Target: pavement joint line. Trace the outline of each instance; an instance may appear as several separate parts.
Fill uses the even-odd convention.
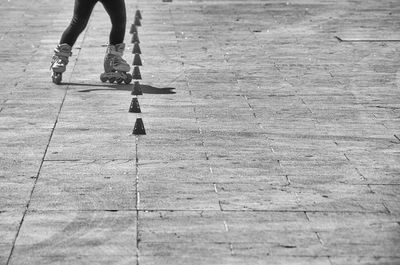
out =
[[[127,163],[130,162],[134,161],[134,159],[124,159],[120,158],[116,159],[107,159],[101,158],[99,159],[92,160],[86,159],[46,159],[43,161],[48,162],[84,162],[88,164],[92,164],[98,162],[103,162],[107,163],[112,162],[119,162],[123,161]]]
[[[135,192],[136,196],[135,203],[136,223],[136,227],[135,228],[136,232],[135,249],[136,265],[139,265],[140,253],[139,251],[140,245],[139,245],[141,240],[140,237],[139,229],[140,225],[140,219],[139,215],[141,211],[140,210],[140,202],[139,181],[139,168],[140,164],[139,159],[139,143],[140,137],[139,135],[135,135],[135,161],[134,159],[135,167]],[[139,10],[139,0],[137,0],[136,5],[136,10]],[[136,21],[136,16],[135,19]],[[139,116],[141,115],[136,115]]]
[[[301,205],[301,201],[297,192],[293,192],[295,196],[296,200],[296,202],[300,208]]]
[[[37,213],[56,212],[136,212],[136,209],[86,209],[66,210],[68,209],[63,210],[47,209],[42,210],[38,210],[34,209],[36,210],[30,210],[27,212],[32,213]]]
[[[139,228],[139,224],[140,218],[139,217],[140,209],[139,211],[140,206],[140,202],[139,183],[139,153],[138,149],[139,145],[139,136],[135,136],[135,190],[136,198],[135,202],[136,222],[136,238],[135,242],[136,254],[136,265],[139,265],[139,247],[140,239]]]
[[[337,135],[318,135],[310,134],[306,135],[302,134],[278,133],[270,132],[263,132],[262,134],[273,136],[278,136],[283,138],[286,137],[292,139],[300,138],[301,139],[313,139],[317,140],[336,141],[340,140],[343,141],[352,141],[350,142],[357,141],[363,141],[367,142],[376,141],[391,141],[392,138],[388,138],[386,137],[382,138],[378,137],[367,137],[355,136],[357,137],[341,135],[343,136]]]
[[[385,202],[382,202],[382,204],[386,210],[387,214],[391,214],[391,212],[389,208],[387,206]]]
[[[342,38],[338,36],[335,36],[336,39],[340,42],[359,43],[365,43],[382,42],[400,42],[400,39],[348,39]]]
[[[87,161],[88,162],[92,160],[88,160],[74,159],[44,159],[44,162],[83,162]],[[95,162],[91,162],[89,163],[93,163]]]
[[[250,184],[254,184],[254,182],[242,181],[244,182],[217,182],[203,181],[205,182],[198,181],[192,182],[184,181],[186,182],[181,182],[179,183],[188,184],[212,184],[213,186],[214,192],[217,187],[215,186],[214,185],[235,184],[241,185]],[[373,186],[399,186],[400,184],[400,183],[387,183],[383,184],[379,183],[338,183],[331,186],[366,186],[364,187]],[[290,180],[287,179],[285,184],[269,184],[269,186],[274,187],[280,187],[289,186],[289,185],[295,188],[301,188],[305,186],[306,186],[306,184],[300,183],[294,183],[289,179]],[[146,181],[146,183],[168,183],[168,181]],[[289,177],[289,175],[288,175],[284,177]],[[219,193],[218,189],[217,192]]]
[[[163,208],[157,209],[142,209],[92,209],[56,210],[52,209],[36,210],[28,210],[28,213],[34,213],[57,212],[221,212],[221,210],[209,209],[167,209]],[[376,214],[391,215],[386,211],[360,211],[344,210],[346,211],[338,210],[315,210],[309,209],[287,210],[276,210],[260,209],[240,210],[230,209],[226,209],[222,212],[249,212],[272,213],[305,213],[303,212],[312,213],[331,213],[333,214],[338,213],[361,214]],[[11,211],[1,211],[4,212],[13,212]]]
[[[289,175],[285,175],[286,180],[287,184],[287,186],[290,186],[291,185],[291,181],[289,177]]]
[[[227,222],[225,220],[223,221],[226,232],[229,232],[229,228]]]
[[[369,184],[365,185],[367,186],[370,192],[370,193],[375,194],[375,193],[371,187],[371,185]]]
[[[51,127],[51,132],[46,146],[40,163],[38,171],[34,180],[33,186],[29,195],[29,197],[24,211],[15,236],[13,240],[10,252],[5,265],[9,265],[14,252],[16,242],[18,238],[27,213],[28,213],[29,208],[35,189],[37,183],[48,151],[52,138],[60,116],[68,91],[69,85],[67,85],[62,99],[58,111],[55,121],[52,128]],[[73,65],[72,70],[70,75],[70,79],[73,73],[80,54],[80,49]],[[89,28],[90,21],[89,19],[88,26],[83,34],[82,43],[83,43]],[[35,54],[40,50],[38,49],[32,53],[32,59]]]
[[[230,242],[229,245],[231,256],[234,256],[235,254],[234,250],[233,243]]]
[[[257,115],[254,109],[254,108],[249,101],[249,98],[245,94],[241,96],[245,99],[245,100],[252,113],[253,116],[256,120],[258,127],[262,130],[264,130],[263,126],[262,126],[261,122],[259,122],[257,121],[258,119]],[[236,84],[239,89],[241,89],[241,88],[238,81],[237,75],[235,73],[236,80]]]
[[[311,220],[308,215],[307,212],[308,211],[303,211],[304,214],[308,222],[311,222]]]
[[[323,246],[325,245],[325,244],[322,239],[320,235],[317,231],[314,231],[315,234],[318,240],[322,247]]]
[[[360,171],[357,167],[354,167],[358,175],[359,175],[361,180],[366,181],[367,181],[367,179]]]
[[[218,194],[217,184],[215,183],[213,183],[215,193]]]
[[[400,184],[400,183],[370,183],[366,184],[358,183],[349,183],[350,185],[359,186],[357,185],[365,186],[363,185],[376,186],[399,186]]]
[[[394,133],[394,137],[400,142],[400,137],[395,134]]]

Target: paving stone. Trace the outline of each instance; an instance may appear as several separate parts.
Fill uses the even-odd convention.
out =
[[[284,159],[279,161],[282,166],[282,171],[296,182],[296,178],[300,183],[301,178],[297,176],[307,176],[309,182],[318,183],[318,176],[326,177],[333,181],[336,175],[337,181],[341,183],[366,183],[362,182],[363,178],[354,166],[349,163],[345,160],[340,159],[336,161],[324,160],[319,160],[310,159],[306,160],[306,159],[294,161],[295,160],[288,160]]]
[[[208,264],[212,263],[219,264],[244,264],[248,265],[253,264],[266,264],[264,263],[280,265],[287,264],[293,265],[312,264],[317,264],[328,265],[330,261],[326,258],[292,257],[267,257],[259,258],[237,255],[233,255],[229,256],[221,255],[217,257],[209,256],[210,255],[197,257],[195,256],[183,256],[181,255],[177,257],[150,257],[146,256],[139,258],[141,264],[161,264],[159,263],[168,264],[186,264],[190,263],[197,264]]]
[[[17,183],[13,182],[3,181],[0,186],[0,211],[21,210],[25,209],[30,199],[31,192],[33,185],[33,181],[22,183]]]
[[[163,160],[157,161],[150,160],[148,161],[141,161],[138,166],[139,183],[151,183],[164,182],[169,181],[175,183],[212,183],[216,180],[211,176],[209,164],[203,160],[196,161],[186,160],[173,161],[167,162]]]
[[[108,91],[98,91],[94,88],[92,92],[76,92],[69,96],[64,103],[62,112],[60,115],[57,125],[57,129],[104,129],[104,130],[116,128],[116,126],[126,131],[132,128],[136,117],[128,113],[129,107],[121,104],[121,101],[127,100],[130,96],[126,96],[130,89],[130,87],[123,91],[115,90],[115,88],[110,88],[109,91],[116,91],[112,93]]]
[[[294,210],[298,208],[298,204],[295,193],[291,189],[286,186],[260,185],[260,183],[248,184],[250,183],[234,183],[232,184],[226,183],[217,185],[218,195],[221,201],[221,206],[223,210],[238,210],[242,211],[265,210]]]
[[[105,160],[121,159],[126,160],[133,159],[135,155],[134,139],[128,131],[110,130],[78,128],[76,129],[59,129],[54,132],[46,157],[47,160],[86,160],[107,159]]]
[[[31,100],[24,98],[13,101],[8,101],[4,107],[4,109],[0,118],[1,123],[1,129],[5,129],[22,130],[29,128],[33,130],[40,128],[52,128],[56,117],[58,113],[59,106],[55,104],[49,104],[47,100],[39,103],[37,99]]]
[[[226,243],[227,237],[223,220],[222,212],[218,211],[161,211],[139,212],[139,236],[141,244],[144,243],[185,243],[189,246],[193,244],[204,243]],[[150,251],[149,249],[144,251],[146,252]]]
[[[68,265],[77,264],[75,265],[98,264],[107,264],[126,265],[130,264],[135,263],[137,259],[134,255],[125,256],[121,255],[105,255],[101,252],[97,255],[80,255],[72,256],[68,255],[48,256],[33,256],[27,257],[22,255],[11,258],[10,264],[21,264],[25,265],[32,264],[47,264]]]
[[[300,208],[309,211],[351,211],[374,212],[385,212],[386,210],[384,206],[379,199],[369,188],[368,186],[360,185],[312,185],[308,186],[302,186],[294,187],[294,191],[299,202]]]
[[[165,242],[155,242],[149,243],[145,242],[141,242],[139,246],[140,256],[140,260],[142,259],[146,263],[159,258],[159,259],[164,258],[165,260],[169,259],[170,261],[175,260],[175,262],[179,262],[179,260],[187,260],[191,259],[194,260],[198,260],[199,263],[202,258],[209,257],[215,261],[219,260],[223,257],[228,259],[231,255],[230,247],[228,243],[192,242],[189,244],[186,242],[175,242],[171,243]]]
[[[127,210],[134,209],[136,200],[135,183],[135,174],[132,161],[49,161],[45,161],[36,184],[31,203],[30,209],[35,210],[114,210]]]
[[[200,160],[205,157],[205,153],[202,149],[200,143],[193,142],[187,141],[189,142],[181,142],[177,144],[160,145],[146,144],[141,144],[139,143],[137,148],[138,152],[138,157],[142,160],[161,160],[168,161],[191,160]]]
[[[2,264],[6,264],[8,257],[10,253],[21,221],[23,214],[22,210],[20,211],[0,211],[0,216],[1,220],[0,227],[0,236],[1,240],[0,247],[0,261]]]
[[[325,253],[329,256],[355,256],[364,257],[368,256],[373,257],[398,257],[398,244],[400,228],[397,222],[397,218],[389,214],[353,213],[341,213],[307,213],[310,219],[310,225],[318,234],[321,240],[325,250],[321,253]]]
[[[274,185],[287,185],[287,179],[283,174],[279,165],[276,161],[264,161],[256,160],[264,167],[258,167],[255,165],[246,165],[240,162],[246,161],[244,159],[234,160],[224,160],[224,158],[218,159],[212,158],[210,161],[210,165],[212,172],[213,183],[248,183],[248,182],[269,184]]]
[[[4,143],[1,148],[0,151],[1,156],[7,158],[21,159],[22,158],[26,160],[37,160],[42,158],[44,154],[44,150],[48,143],[51,132],[51,129],[25,129],[19,130],[17,135],[14,130],[5,129],[0,131],[0,138]]]
[[[196,137],[198,133],[197,128],[195,121],[193,119],[177,118],[172,116],[168,117],[155,117],[151,115],[146,120],[145,126],[150,130],[157,131],[161,132],[167,136],[169,132],[178,131],[185,138],[185,134],[194,133]],[[152,138],[152,133],[150,136],[145,138]]]
[[[237,255],[264,257],[272,255],[285,256],[317,256],[321,251],[322,247],[320,243],[309,225],[304,212],[226,212],[224,215],[226,223],[226,230],[228,231],[229,241],[232,245],[233,252]],[[282,231],[286,232],[284,235]]]
[[[54,211],[41,211],[37,212],[30,212],[26,217],[14,249],[15,256],[20,257],[13,262],[16,264],[31,257],[35,260],[49,263],[53,260],[61,263],[72,264],[67,260],[73,258],[82,260],[87,259],[92,263],[91,258],[96,260],[100,257],[113,256],[117,261],[119,256],[135,256],[135,250],[132,246],[136,241],[135,235],[136,223],[135,212],[127,212],[119,211],[115,212],[105,211],[68,211],[64,212]]]
[[[138,184],[138,191],[140,196],[139,207],[140,209],[149,210],[219,210],[220,208],[217,196],[214,186],[210,183],[172,183],[164,181],[158,182],[146,182]]]
[[[222,206],[224,210],[279,210],[326,211],[346,211],[385,212],[386,210],[379,198],[366,186],[354,185],[355,186],[341,185],[320,185],[298,186],[286,185],[280,186],[268,185],[257,183],[252,184],[248,183],[233,184],[225,183],[217,185]]]
[[[37,176],[37,171],[40,166],[41,158],[39,158],[36,160],[28,160],[18,157],[0,157],[0,182],[24,182],[28,180],[31,180]]]
[[[400,259],[400,258],[396,257],[387,258],[385,257],[331,257],[330,259],[332,263],[332,264],[337,265],[355,264],[370,265],[374,264],[381,265],[394,265],[399,263]]]
[[[400,201],[399,192],[400,186],[398,185],[372,185],[371,189],[388,209],[391,212],[397,216],[399,216],[400,212]]]

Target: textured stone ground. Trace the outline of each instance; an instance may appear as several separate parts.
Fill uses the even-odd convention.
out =
[[[157,0],[127,1],[129,28],[137,8],[141,9],[143,18],[139,33],[143,64],[141,68],[143,96],[138,96],[143,114],[128,113],[132,86],[104,84],[99,80],[110,24],[100,3],[95,9],[89,25],[76,44],[62,86],[51,84],[48,68],[52,52],[71,16],[73,1],[65,0],[11,0],[0,2],[0,239],[0,265],[45,264],[144,264],[199,264],[305,264],[309,265],[400,264],[400,3],[396,0],[372,1],[298,0],[294,1],[178,0],[168,3]],[[131,134],[137,116],[143,118],[148,135],[135,137]],[[125,56],[130,63],[133,59],[130,43]]]

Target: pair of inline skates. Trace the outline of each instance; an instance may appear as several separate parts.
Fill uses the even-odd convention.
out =
[[[108,45],[106,53],[104,60],[104,73],[100,74],[100,79],[103,83],[108,81],[111,83],[118,82],[116,83],[120,84],[124,81],[128,85],[132,80],[132,76],[129,72],[130,70],[130,66],[122,57],[125,47],[125,43],[114,45]],[[60,84],[62,80],[62,73],[66,71],[66,67],[69,61],[69,57],[73,54],[71,53],[72,47],[67,44],[60,44],[55,48],[53,57],[51,65],[52,75],[52,81],[56,84]]]

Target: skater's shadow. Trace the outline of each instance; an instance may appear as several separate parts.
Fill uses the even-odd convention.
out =
[[[126,85],[126,84],[115,85],[111,84],[103,84],[99,85],[93,84],[71,83],[62,83],[62,85],[76,86],[95,87],[100,87],[98,88],[94,88],[90,89],[80,90],[78,92],[86,93],[90,92],[103,91],[132,91],[133,89],[133,84]],[[160,88],[148,85],[146,85],[140,84],[140,87],[144,95],[145,94],[176,94],[173,87],[168,87]],[[102,87],[104,88],[99,88]]]

